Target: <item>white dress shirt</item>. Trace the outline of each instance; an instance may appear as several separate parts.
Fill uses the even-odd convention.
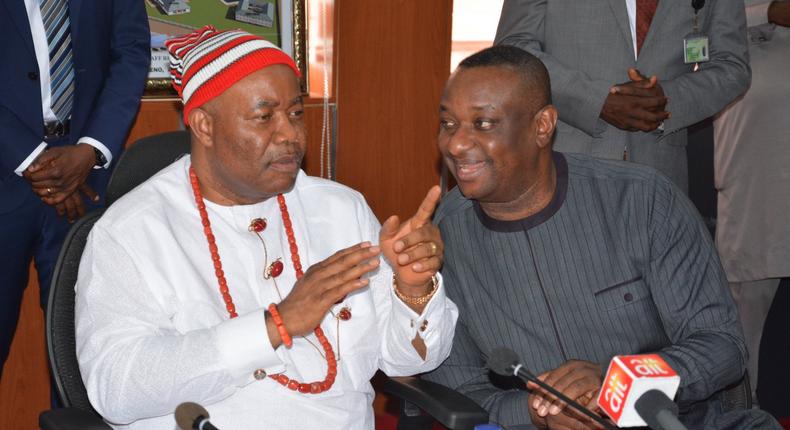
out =
[[[636,0],[626,0],[626,5],[629,22],[629,24],[633,45],[634,55],[635,60],[638,56],[636,36],[636,28],[635,30],[636,22]]]
[[[75,307],[77,354],[88,394],[95,409],[118,429],[174,429],[173,411],[180,402],[191,401],[205,405],[216,427],[230,429],[374,429],[373,392],[369,380],[379,368],[389,375],[410,375],[435,369],[450,353],[458,310],[446,297],[442,283],[420,316],[393,295],[391,268],[384,262],[370,277],[370,286],[349,295],[334,311],[349,305],[353,318],[339,322],[329,313],[320,324],[338,358],[337,380],[329,391],[315,395],[291,391],[270,378],[257,380],[252,376],[257,368],[272,374],[281,372],[301,382],[323,381],[327,366],[314,335],[294,338],[292,347],[272,348],[267,332],[263,309],[280,301],[273,281],[264,279],[264,249],[258,237],[247,230],[252,218],[266,218],[268,226],[262,233],[270,260],[281,258],[286,268],[275,281],[285,298],[296,281],[288,244],[276,198],[245,206],[206,205],[228,286],[239,316],[230,320],[219,291],[215,272],[188,176],[190,158],[185,156],[112,205],[93,228],[80,264]],[[303,270],[345,248],[366,240],[377,244],[380,225],[360,194],[340,184],[299,173],[294,189],[285,195]],[[428,348],[426,360],[421,359],[411,344],[418,330]]]
[[[39,0],[24,0],[29,22],[38,66],[43,116],[45,123],[58,120],[51,107],[50,68],[49,47],[39,5]],[[108,168],[112,160],[112,154],[107,147],[97,140],[88,136],[84,136],[79,139],[78,144],[86,143],[100,150],[106,159],[106,163],[101,166],[97,166],[93,168]],[[41,142],[31,154],[15,169],[15,173],[20,176],[47,147],[47,142]]]

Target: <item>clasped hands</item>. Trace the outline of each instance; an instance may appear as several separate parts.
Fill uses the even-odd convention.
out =
[[[84,194],[93,201],[98,201],[99,196],[85,181],[95,163],[95,154],[92,146],[85,144],[52,147],[40,154],[23,173],[23,177],[28,180],[34,192],[41,198],[43,202],[54,207],[59,216],[66,216],[69,222],[73,222],[85,213],[85,206],[80,193]]]
[[[379,257],[382,252],[392,267],[399,290],[409,296],[419,297],[428,294],[432,287],[432,278],[442,266],[444,246],[438,228],[429,222],[440,198],[440,188],[434,185],[429,191],[414,216],[402,223],[396,215],[386,220],[380,231],[378,246],[363,242],[337,252],[326,259],[310,267],[288,295],[278,306],[279,313],[290,336],[303,336],[314,330],[334,304],[343,300],[345,296],[368,285],[370,280],[363,276],[379,268]],[[279,335],[267,316],[268,331],[272,345],[276,348],[280,343]],[[419,313],[424,306],[407,305]]]
[[[667,119],[671,117],[671,113],[665,110],[668,101],[656,76],[646,77],[634,68],[627,70],[630,81],[612,86],[601,110],[600,117],[610,124],[618,128],[629,131],[640,131],[649,132],[655,130]]]
[[[593,412],[600,413],[597,403],[597,397],[603,382],[603,377],[600,364],[578,360],[570,360],[557,368],[539,375],[538,378],[562,393],[567,397],[574,400]],[[602,426],[576,410],[550,393],[531,382],[526,385],[532,391],[528,398],[528,407],[531,419],[534,425],[540,429],[561,430],[602,429]]]

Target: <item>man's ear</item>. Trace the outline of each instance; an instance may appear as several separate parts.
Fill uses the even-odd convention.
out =
[[[188,118],[193,138],[193,142],[205,147],[209,147],[213,146],[213,125],[214,119],[212,115],[208,110],[198,107],[190,111]]]
[[[556,126],[558,115],[556,108],[552,105],[547,105],[537,112],[533,120],[535,121],[536,141],[538,147],[543,148],[547,147],[551,143]]]

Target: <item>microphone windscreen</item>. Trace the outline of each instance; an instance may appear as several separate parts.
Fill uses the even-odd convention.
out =
[[[209,418],[209,414],[207,410],[199,404],[191,402],[183,402],[175,409],[175,419],[180,429],[185,430],[189,430],[193,429],[194,424],[197,419],[201,417],[205,418]]]
[[[518,355],[513,350],[501,347],[493,350],[490,352],[487,362],[487,367],[494,372],[500,375],[507,376],[514,376],[513,370],[513,366],[518,365],[519,361]]]
[[[647,423],[650,428],[664,428],[657,419],[659,411],[666,410],[671,411],[673,415],[677,416],[678,412],[678,407],[666,394],[661,391],[654,389],[646,391],[635,403],[634,407],[641,418]]]

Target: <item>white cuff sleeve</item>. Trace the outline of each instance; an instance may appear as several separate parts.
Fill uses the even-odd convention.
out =
[[[268,374],[285,372],[285,367],[272,346],[267,331],[264,310],[259,310],[224,322],[215,328],[218,349],[221,361],[228,370],[234,379],[239,380],[249,379],[257,369],[262,369]]]
[[[94,166],[94,169],[107,168],[109,167],[112,161],[112,154],[107,147],[100,142],[93,138],[89,137],[81,137],[77,144],[81,144],[83,143],[88,144],[100,150],[104,156],[106,160],[105,164],[101,166]]]
[[[22,162],[14,171],[18,176],[22,176],[23,173],[35,160],[47,147],[47,143],[41,142],[31,154],[26,158]]]
[[[449,356],[456,322],[458,315],[457,307],[446,296],[445,289],[442,278],[438,274],[437,285],[437,290],[420,315],[398,299],[394,292],[390,291],[392,303],[389,322],[383,345],[380,369],[390,376],[403,376],[426,372],[435,369]],[[424,359],[418,354],[412,342],[418,334],[425,344],[427,354]]]
[[[418,314],[412,309],[397,297],[392,286],[390,293],[392,297],[393,305],[393,322],[403,327],[409,327],[409,339],[413,339],[416,333],[426,324],[421,332],[421,337],[425,338],[431,329],[425,322],[433,319],[432,316],[438,317],[437,313],[443,312],[446,304],[446,297],[443,285],[443,279],[440,273],[437,272],[437,290],[426,305],[421,314]]]

